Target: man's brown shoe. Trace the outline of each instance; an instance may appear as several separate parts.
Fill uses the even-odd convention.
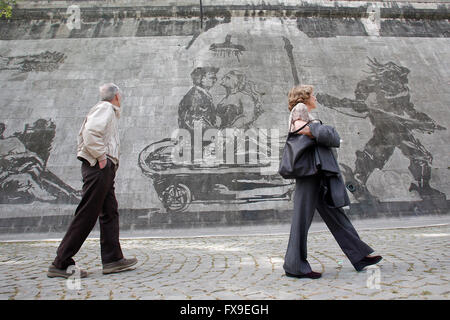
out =
[[[107,274],[120,272],[127,271],[132,269],[131,267],[135,265],[137,263],[137,259],[136,258],[126,259],[124,258],[115,262],[114,262],[103,264],[103,274]]]
[[[68,278],[73,275],[75,277],[79,276],[81,278],[86,278],[88,274],[87,271],[80,269],[76,266],[72,265],[65,269],[61,269],[57,268],[52,264],[51,264],[48,269],[47,276],[51,278],[56,277]]]

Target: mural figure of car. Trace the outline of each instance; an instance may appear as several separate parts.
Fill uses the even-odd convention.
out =
[[[266,170],[270,165],[270,159],[256,163],[235,164],[200,163],[179,164],[172,161],[172,153],[178,142],[169,138],[165,138],[149,145],[142,150],[139,156],[139,165],[143,173],[151,179],[160,200],[168,212],[179,212],[187,210],[191,203],[246,203],[273,200],[285,201],[290,199],[295,186],[291,180],[285,180],[275,171]],[[258,155],[259,159],[264,159],[260,151]],[[280,145],[282,149],[284,145],[284,139]],[[250,154],[247,150],[246,155]]]

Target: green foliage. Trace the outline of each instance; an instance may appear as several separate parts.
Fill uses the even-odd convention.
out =
[[[16,0],[0,0],[0,18],[4,16],[6,18],[11,18],[12,16],[12,14],[13,6],[16,5]]]

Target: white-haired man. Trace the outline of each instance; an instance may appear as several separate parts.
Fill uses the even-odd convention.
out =
[[[124,259],[119,240],[119,221],[118,206],[115,195],[114,186],[115,174],[119,164],[119,143],[118,120],[120,116],[121,96],[119,89],[115,84],[110,83],[100,86],[100,93],[101,101],[91,108],[83,123],[78,136],[78,143],[77,158],[82,161],[83,193],[82,198],[76,210],[74,218],[57,250],[57,255],[54,261],[50,266],[47,273],[48,277],[62,277],[67,278],[73,274],[67,269],[76,263],[72,258],[79,250],[93,228],[98,218],[100,226],[100,233],[101,255],[103,267],[103,274],[119,272],[129,270],[138,262],[136,258]],[[80,277],[86,277],[88,272],[81,270]]]

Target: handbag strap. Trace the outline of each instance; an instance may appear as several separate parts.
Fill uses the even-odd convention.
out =
[[[307,123],[300,128],[292,132],[288,132],[294,134],[295,134],[303,129],[310,123],[313,121],[319,121],[321,125],[322,123],[323,122],[319,119],[314,119],[312,120],[308,120]]]

